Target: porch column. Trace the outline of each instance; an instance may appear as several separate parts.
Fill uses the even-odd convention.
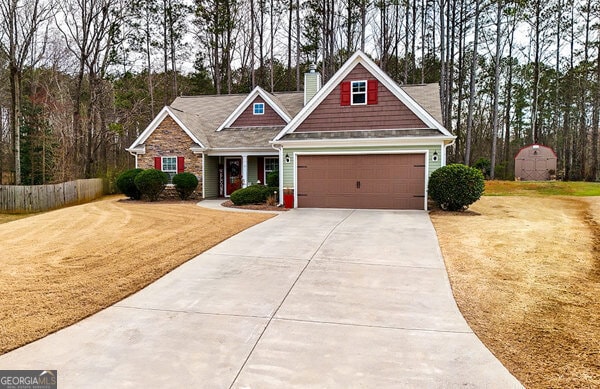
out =
[[[248,186],[248,158],[247,154],[242,154],[242,187],[244,188]]]

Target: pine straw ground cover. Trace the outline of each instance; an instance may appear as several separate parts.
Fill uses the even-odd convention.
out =
[[[76,322],[130,295],[192,258],[227,238],[274,215],[269,214],[224,212],[204,209],[191,202],[161,202],[153,203],[129,201],[119,197],[112,197],[97,202],[66,208],[0,224],[0,354],[4,353]]]
[[[437,232],[455,297],[461,311],[476,334],[513,374],[528,388],[583,388],[600,387],[600,197],[539,196],[540,191],[533,191],[533,196],[483,197],[464,213],[431,212],[431,217]],[[488,186],[487,190],[493,193],[495,188]]]

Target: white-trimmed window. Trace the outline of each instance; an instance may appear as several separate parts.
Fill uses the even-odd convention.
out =
[[[178,173],[177,172],[177,157],[162,157],[162,171],[168,174],[169,178],[169,184],[172,183],[173,176]]]
[[[264,114],[265,104],[263,103],[254,103],[253,106],[253,114],[256,115],[262,115]]]
[[[351,86],[351,105],[367,105],[367,81],[352,81]]]
[[[276,157],[265,157],[264,161],[265,175],[269,173],[270,172],[279,170],[279,166],[278,161],[280,160]]]
[[[274,171],[278,171],[279,169],[279,159],[276,157],[265,157],[264,160],[264,177],[265,183],[266,185],[267,181],[268,174]]]

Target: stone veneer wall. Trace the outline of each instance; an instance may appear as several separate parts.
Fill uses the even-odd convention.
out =
[[[159,196],[159,200],[178,201],[180,200],[179,194],[177,192],[174,186],[167,186]],[[198,192],[198,188],[188,199],[189,200],[198,200],[196,201],[202,200],[202,193]],[[202,183],[199,183],[199,188],[201,184]]]
[[[199,181],[199,185],[196,191],[201,197],[202,189],[202,155],[193,153],[190,148],[197,145],[192,140],[178,124],[168,115],[160,124],[145,142],[146,153],[137,156],[137,168],[146,169],[154,168],[154,157],[163,156],[183,156],[185,165],[184,171],[195,174]]]

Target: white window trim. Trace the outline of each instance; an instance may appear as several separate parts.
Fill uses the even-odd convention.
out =
[[[275,170],[271,170],[267,171],[267,165],[266,160],[268,159],[272,159],[277,161],[277,169],[279,169],[279,157],[275,156],[271,156],[273,157],[264,157],[263,166],[263,171],[264,183],[262,184],[266,185],[267,181],[267,176],[268,172],[271,172]]]
[[[172,173],[177,174],[178,170],[178,160],[177,156],[161,156],[161,171],[168,174],[172,172]],[[165,171],[164,168],[165,164],[164,163],[165,158],[174,158],[175,160],[175,169],[174,171],[168,170],[170,171]],[[166,185],[173,185],[171,176],[169,174],[169,183]]]
[[[265,103],[261,102],[257,103],[254,103],[253,106],[253,114],[256,115],[263,115],[265,111]],[[262,106],[262,112],[257,114],[256,109],[258,106]]]
[[[368,99],[368,84],[367,80],[356,80],[350,82],[350,91],[351,105],[367,105]],[[354,95],[357,94],[362,94],[362,92],[359,92],[355,93],[353,89],[355,89],[353,87],[354,83],[364,83],[364,87],[365,89],[364,94],[365,98],[364,103],[355,103],[354,100]]]

